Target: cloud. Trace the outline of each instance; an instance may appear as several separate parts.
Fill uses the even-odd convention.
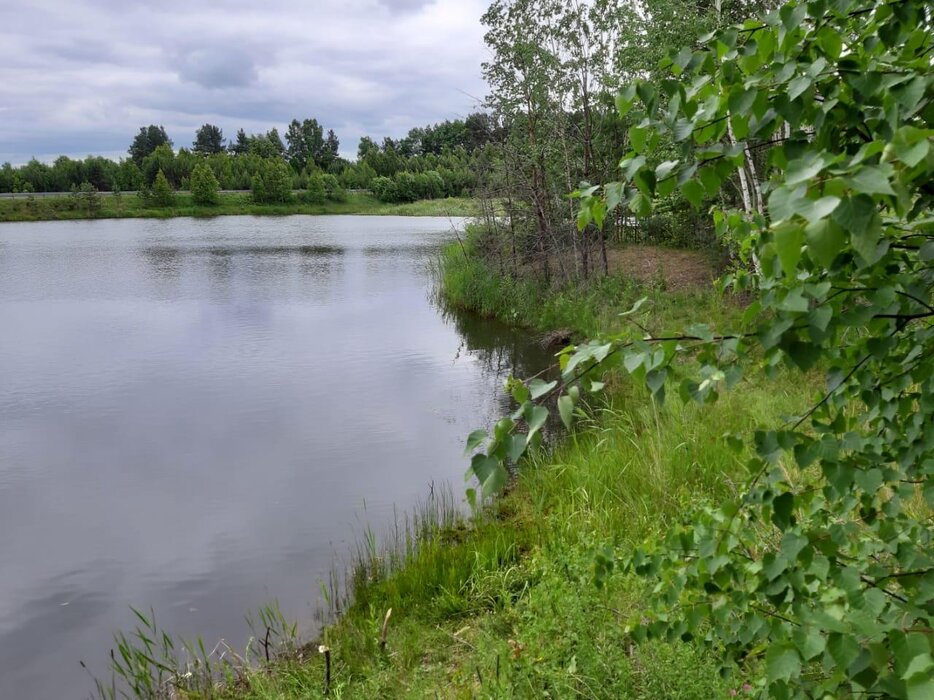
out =
[[[190,143],[198,126],[206,122],[218,124],[229,138],[240,127],[252,132],[284,127],[293,118],[314,117],[339,134],[344,155],[353,156],[360,136],[401,136],[411,127],[464,116],[478,106],[474,97],[485,94],[479,66],[485,56],[480,21],[489,0],[272,0],[263,4],[250,0],[197,3],[186,0],[128,3],[117,0],[35,0],[3,13],[0,35],[6,58],[0,69],[0,161],[24,162],[33,156],[49,160],[60,154],[122,156],[138,127],[151,123],[164,125],[177,146]]]

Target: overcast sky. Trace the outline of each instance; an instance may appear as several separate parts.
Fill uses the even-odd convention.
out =
[[[0,72],[0,160],[21,164],[33,156],[49,161],[59,154],[82,157],[91,153],[121,158],[141,125],[163,124],[177,147],[191,145],[195,129],[206,121],[219,125],[229,139],[242,127],[249,133],[284,127],[293,118],[314,117],[340,136],[342,156],[354,157],[360,135],[401,137],[410,127],[466,116],[486,93],[479,67],[485,56],[480,18],[489,0],[168,0],[128,2],[124,0],[0,0],[0,43],[4,48]]]

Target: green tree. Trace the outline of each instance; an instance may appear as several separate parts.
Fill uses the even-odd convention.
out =
[[[329,129],[321,151],[321,158],[320,167],[327,170],[339,159],[339,140],[335,132]]]
[[[223,133],[221,129],[215,125],[209,124],[205,124],[197,130],[195,139],[193,143],[193,151],[198,154],[203,156],[215,154],[223,152],[225,148]]]
[[[192,171],[190,179],[190,188],[193,200],[196,204],[213,206],[218,204],[220,200],[219,189],[219,183],[211,167],[205,163],[199,163]]]
[[[287,203],[292,201],[293,175],[291,168],[283,159],[269,159],[261,161],[259,170],[253,179],[253,199],[259,203]]]
[[[166,144],[162,144],[155,149],[148,155],[144,158],[140,168],[146,183],[153,184],[158,173],[161,171],[171,184],[176,185],[180,182],[181,177],[177,167],[176,157],[170,145]]]
[[[249,138],[244,130],[242,128],[237,131],[236,140],[229,145],[229,151],[234,155],[244,155],[249,152]]]
[[[162,145],[167,145],[171,150],[172,144],[163,126],[150,125],[147,127],[141,127],[139,132],[134,139],[129,149],[130,156],[137,165],[141,165],[144,158],[152,153],[157,148]]]
[[[162,170],[160,169],[157,173],[152,186],[151,195],[152,205],[164,208],[173,206],[175,202],[175,193]]]
[[[311,163],[326,169],[325,157],[326,145],[323,128],[316,119],[306,119],[301,122],[294,118],[286,131],[286,139],[288,146],[286,153],[289,161],[295,170],[300,171]]]
[[[324,204],[327,198],[327,192],[325,187],[324,176],[319,173],[315,173],[308,178],[307,188],[302,194],[302,199],[305,203],[319,205]]]
[[[570,427],[581,396],[600,388],[604,371],[625,372],[644,383],[658,403],[673,388],[689,401],[710,402],[737,383],[754,362],[771,376],[778,366],[826,372],[826,389],[807,412],[749,437],[749,479],[736,501],[697,509],[659,541],[619,556],[610,549],[596,557],[598,583],[618,568],[653,579],[650,610],[631,622],[632,638],[695,639],[717,649],[728,670],[740,667],[760,697],[892,697],[913,700],[934,696],[934,430],[934,234],[932,230],[934,155],[934,75],[930,69],[932,14],[923,1],[842,0],[835,3],[787,4],[763,18],[722,29],[703,41],[700,49],[684,48],[668,60],[674,78],[638,81],[621,92],[617,107],[633,124],[619,182],[581,188],[581,228],[622,210],[643,218],[677,186],[696,207],[738,176],[754,147],[769,149],[770,167],[761,205],[714,211],[716,230],[736,250],[737,268],[724,284],[754,298],[741,327],[725,332],[698,323],[678,333],[656,332],[645,326],[568,348],[561,356],[561,381],[511,385],[528,432],[519,434],[512,418],[499,422],[493,436],[472,434],[469,447],[486,446],[471,462],[484,494],[496,492],[506,483],[506,462],[537,442],[550,410],[539,402],[556,393],[559,418]],[[645,155],[662,136],[675,143],[676,157],[655,163]],[[743,440],[729,440],[743,455]],[[687,352],[692,362],[675,362]]]

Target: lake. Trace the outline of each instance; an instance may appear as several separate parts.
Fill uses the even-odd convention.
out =
[[[459,222],[433,218],[293,217],[52,222],[0,225],[0,681],[0,698],[87,697],[93,685],[79,661],[104,675],[114,630],[133,628],[131,605],[154,610],[160,625],[181,636],[243,647],[250,635],[243,616],[278,598],[283,612],[312,634],[320,587],[336,556],[346,554],[368,523],[378,532],[428,494],[430,484],[449,482],[458,498],[464,491],[464,438],[508,408],[501,384],[508,373],[529,374],[547,362],[545,350],[500,324],[445,310],[436,300],[429,263]]]

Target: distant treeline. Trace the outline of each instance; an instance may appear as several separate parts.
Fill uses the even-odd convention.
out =
[[[380,144],[367,136],[360,141],[356,162],[339,157],[339,138],[333,130],[325,130],[316,119],[292,120],[282,138],[275,127],[264,134],[248,134],[241,128],[228,144],[220,127],[207,123],[197,130],[192,146],[175,149],[163,126],[153,125],[141,128],[128,149],[128,157],[117,161],[93,155],[79,161],[62,155],[50,165],[33,159],[19,168],[5,162],[0,168],[0,192],[54,192],[78,190],[87,185],[102,191],[131,191],[152,188],[161,170],[172,189],[189,189],[192,172],[199,163],[207,163],[223,190],[256,190],[257,179],[267,178],[272,170],[290,175],[292,188],[304,190],[324,179],[345,189],[372,189],[382,201],[397,202],[452,196],[467,196],[477,184],[476,160],[481,150],[495,138],[493,123],[487,114],[477,113],[462,119],[412,129],[404,139],[386,138]]]

